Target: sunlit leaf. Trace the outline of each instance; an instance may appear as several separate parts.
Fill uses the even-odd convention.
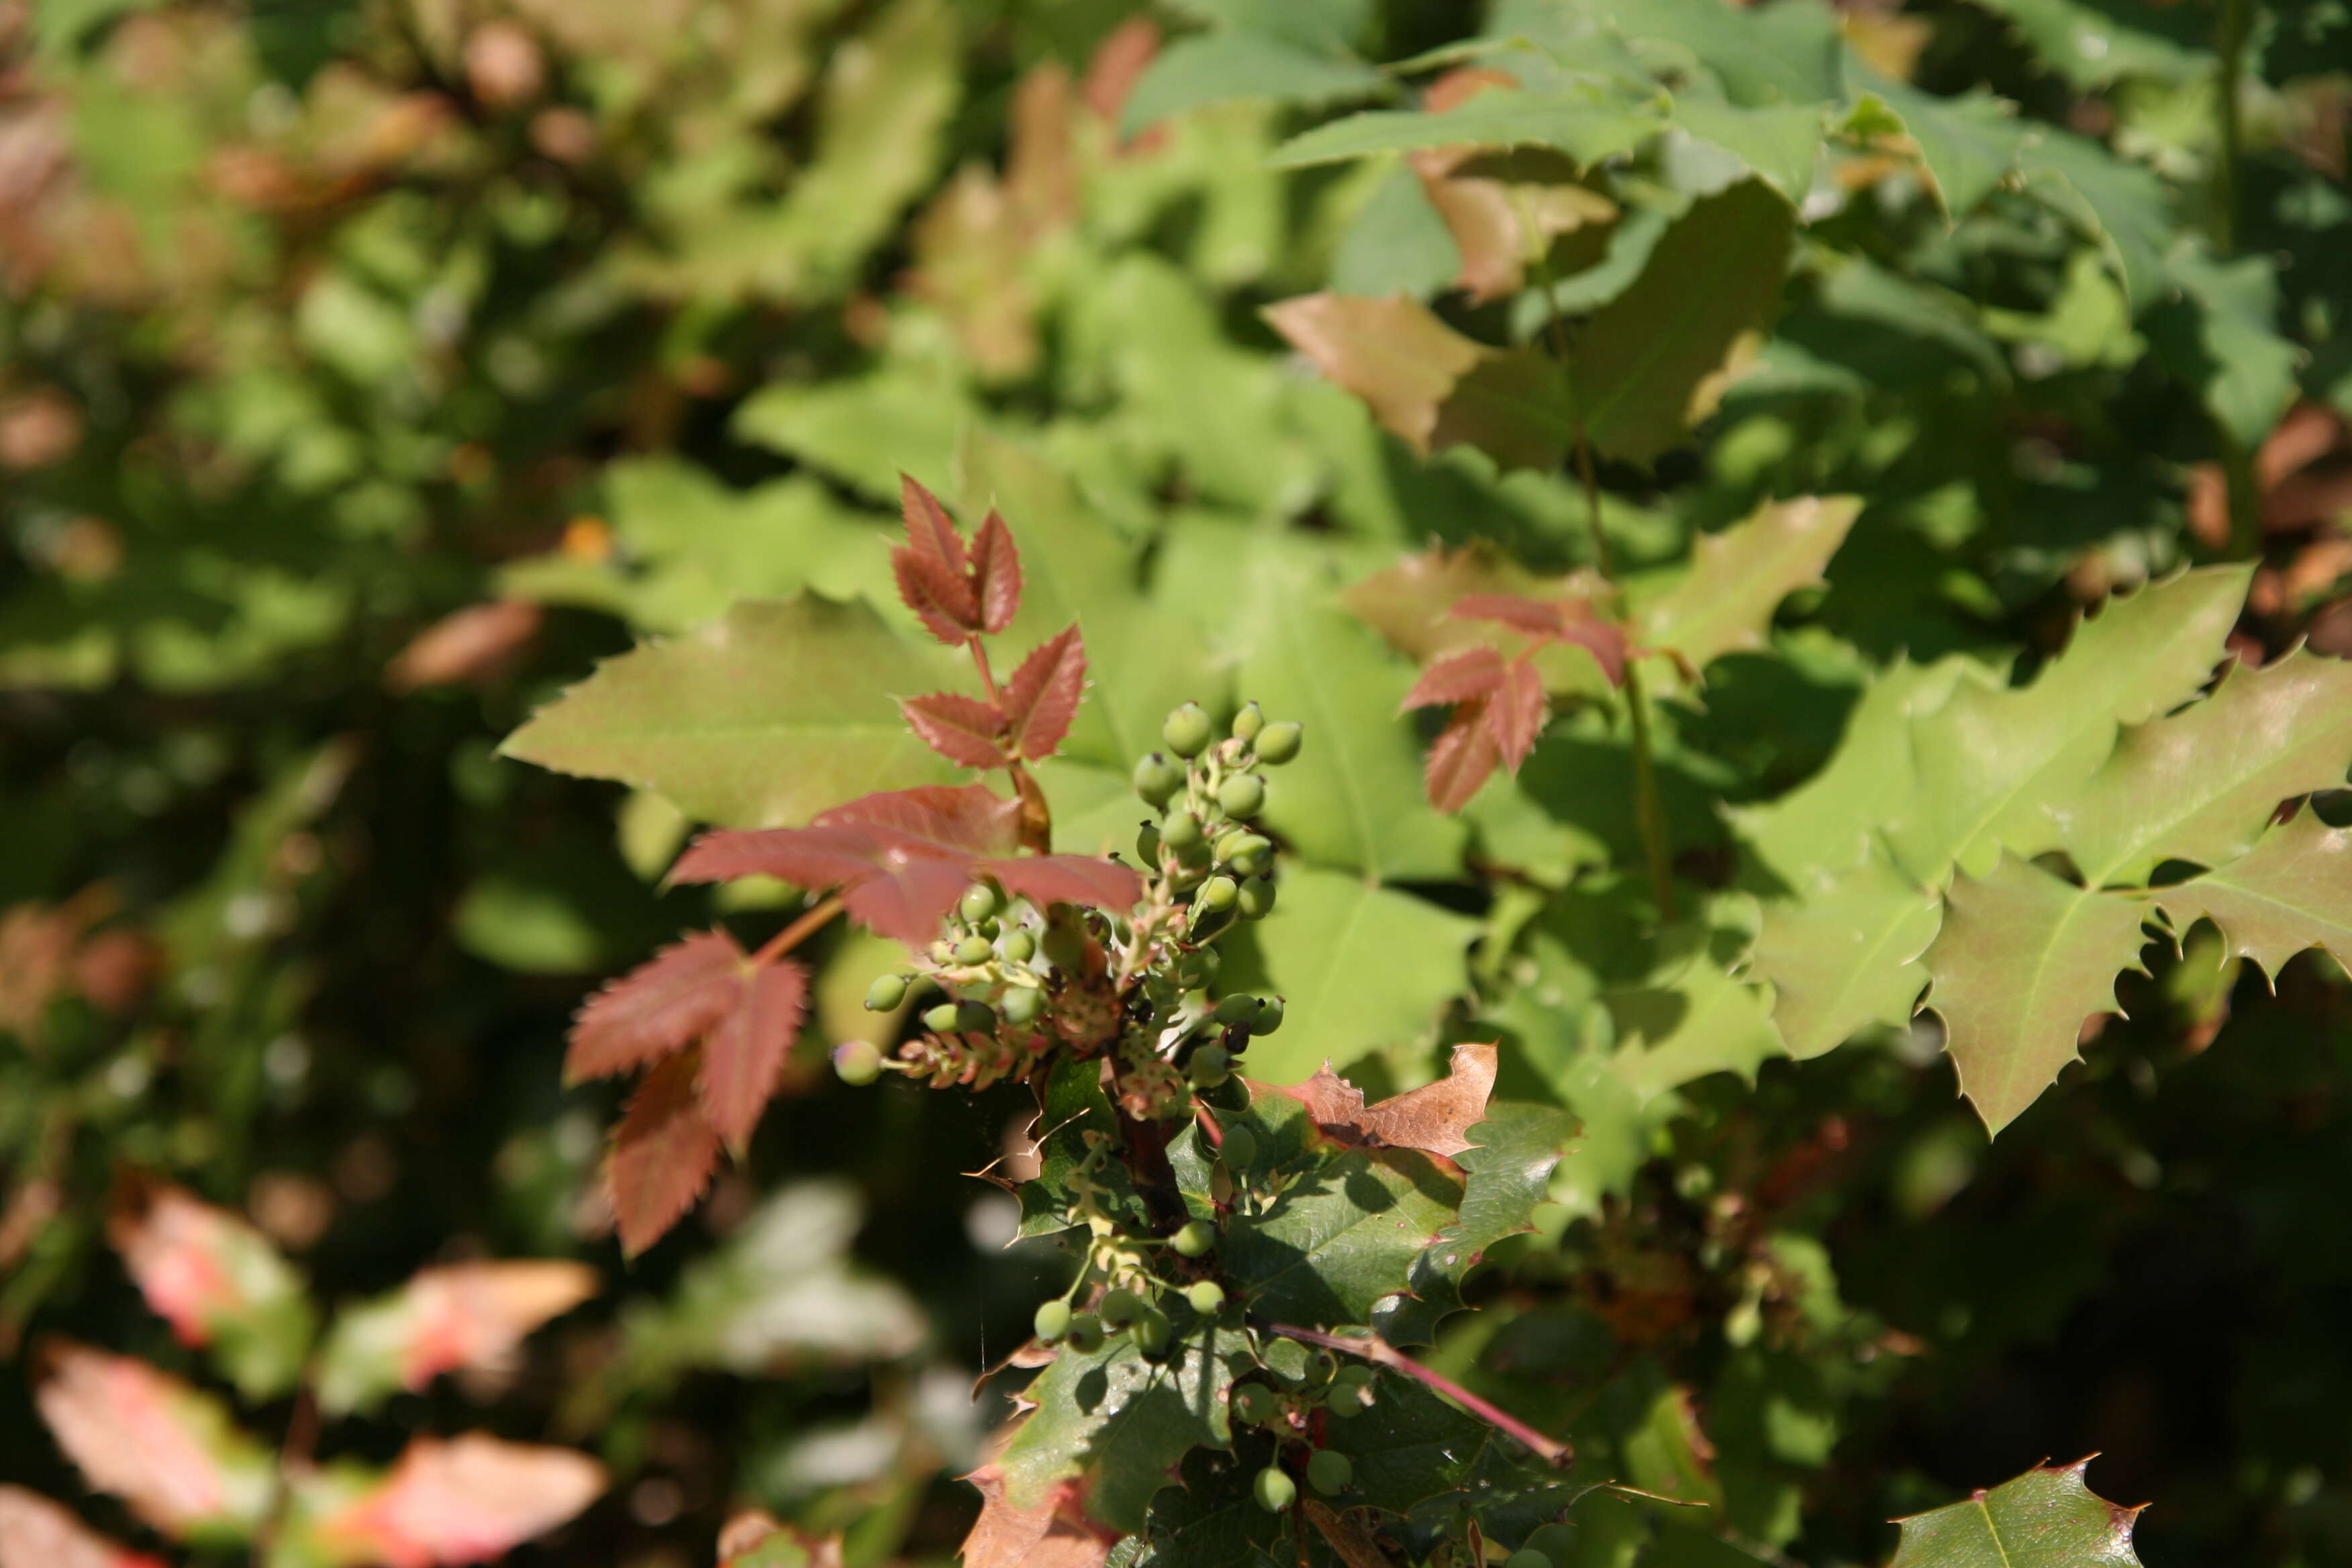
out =
[[[466,1262],[422,1269],[397,1290],[343,1310],[321,1350],[316,1375],[320,1406],[330,1415],[371,1407],[397,1390],[418,1391],[442,1373],[464,1369],[499,1370],[507,1364],[526,1335],[592,1297],[599,1287],[595,1272],[575,1262],[539,1260]]]
[[[2084,1479],[2088,1458],[2069,1466],[2036,1468],[1963,1501],[1900,1520],[1902,1534],[1891,1568],[2140,1568],[2131,1538],[2139,1510],[2110,1504],[2089,1490]]]
[[[163,1568],[160,1561],[97,1534],[62,1506],[16,1486],[0,1485],[0,1568]]]
[[[698,1052],[672,1055],[655,1067],[639,1083],[616,1130],[606,1163],[605,1177],[624,1251],[632,1256],[641,1253],[667,1231],[702,1194],[717,1167],[722,1143],[697,1100]]]
[[[1732,528],[1697,539],[1688,573],[1669,587],[1633,594],[1635,640],[1646,647],[1675,650],[1698,668],[1727,653],[1762,647],[1779,603],[1790,592],[1817,583],[1863,509],[1859,497],[1807,498],[1767,503]]]
[[[385,1564],[389,1568],[436,1568],[488,1562],[572,1519],[605,1489],[605,1472],[593,1459],[574,1450],[516,1444],[476,1433],[451,1439],[416,1437],[376,1485],[310,1523],[313,1533],[341,1563]]]
[[[184,1188],[132,1181],[123,1188],[107,1234],[151,1308],[168,1321],[184,1344],[210,1347],[226,1373],[249,1398],[267,1398],[288,1391],[298,1379],[316,1326],[304,1282],[271,1243],[247,1220],[199,1200]]]
[[[46,1370],[36,1390],[36,1404],[56,1439],[92,1488],[119,1496],[140,1518],[175,1538],[197,1534],[242,1540],[260,1525],[270,1502],[277,1469],[270,1455],[239,1429],[221,1402],[142,1362],[68,1343],[55,1343],[47,1351]]]

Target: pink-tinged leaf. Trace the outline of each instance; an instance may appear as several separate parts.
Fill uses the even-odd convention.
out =
[[[314,1529],[322,1544],[345,1560],[387,1564],[389,1568],[436,1568],[488,1562],[573,1518],[605,1489],[604,1471],[593,1459],[573,1450],[509,1443],[479,1434],[468,1434],[451,1440],[420,1437],[413,1441],[379,1486],[318,1521]]]
[[[919,559],[936,564],[947,577],[960,581],[970,575],[971,564],[961,535],[942,505],[926,487],[901,471],[902,507],[909,549]]]
[[[1402,711],[1430,706],[1455,704],[1486,698],[1501,689],[1505,679],[1505,662],[1497,650],[1479,646],[1441,658],[1425,668],[1399,707]]]
[[[870,831],[853,826],[758,830],[724,830],[705,834],[693,842],[673,868],[670,880],[681,883],[708,883],[756,876],[774,877],[811,890],[839,888],[877,873],[883,847]]]
[[[244,1536],[258,1526],[268,1510],[276,1469],[268,1453],[235,1426],[222,1403],[144,1363],[61,1342],[45,1350],[47,1369],[36,1394],[38,1408],[59,1445],[94,1489],[120,1496],[141,1519],[175,1537],[200,1528]]]
[[[1529,660],[1520,658],[1507,666],[1503,689],[1486,702],[1487,721],[1505,768],[1515,774],[1532,750],[1549,715],[1549,700],[1540,676]]]
[[[467,1262],[422,1269],[396,1291],[341,1312],[320,1358],[317,1386],[321,1407],[331,1415],[365,1407],[398,1390],[419,1391],[443,1373],[462,1369],[505,1370],[522,1340],[541,1325],[593,1296],[599,1285],[596,1274],[583,1264],[557,1260]]]
[[[89,1530],[71,1511],[40,1495],[16,1486],[0,1485],[0,1568],[165,1568],[160,1560],[134,1551]]]
[[[901,599],[937,639],[950,647],[962,647],[977,621],[977,606],[970,606],[971,586],[963,577],[950,575],[936,563],[902,547],[891,552],[893,573]]]
[[[1432,745],[1424,764],[1424,790],[1431,804],[1444,812],[1457,812],[1465,806],[1500,763],[1500,754],[1486,716],[1484,701],[1475,701],[1459,706]]]
[[[1624,630],[1616,625],[1598,620],[1571,620],[1564,624],[1557,640],[1585,648],[1595,659],[1612,686],[1622,687],[1630,646]]]
[[[606,1182],[624,1252],[634,1258],[657,1240],[699,1199],[717,1166],[721,1142],[700,1108],[695,1090],[698,1052],[686,1052],[667,1058],[651,1070],[638,1087],[616,1131],[606,1166]]]
[[[1540,599],[1512,594],[1478,593],[1463,595],[1451,605],[1449,614],[1455,618],[1500,624],[1542,643],[1559,642],[1584,647],[1595,658],[1612,685],[1622,685],[1629,645],[1622,627],[1600,618],[1588,599]]]
[[[706,1040],[696,1086],[706,1119],[730,1149],[743,1150],[775,1089],[782,1066],[800,1031],[807,1008],[807,971],[789,959],[768,965],[746,987],[740,1003]]]
[[[1074,625],[1034,649],[1026,657],[1005,688],[1005,702],[1010,736],[1021,755],[1034,761],[1052,754],[1066,737],[1083,696],[1087,667],[1085,648],[1078,626]]]
[[[986,768],[1002,765],[1005,756],[999,737],[1005,729],[1006,716],[992,704],[974,698],[951,693],[937,693],[899,700],[901,710],[917,736],[940,755],[961,765]]]
[[[997,855],[1010,852],[1019,842],[1019,801],[1000,797],[980,784],[919,786],[909,790],[872,793],[819,815],[812,820],[814,826],[855,826],[870,827],[884,835],[897,849],[910,855]]]
[[[994,878],[1008,893],[1026,898],[1041,908],[1055,901],[1080,904],[1123,915],[1141,898],[1141,881],[1133,868],[1110,860],[1072,854],[995,859],[980,863],[975,868]]]
[[[1028,1507],[1011,1502],[1003,1467],[992,1463],[964,1479],[981,1491],[983,1506],[960,1550],[962,1568],[1100,1568],[1118,1537],[1087,1519],[1077,1487],[1070,1483],[1055,1486]]]
[[[709,1031],[735,1004],[745,971],[745,953],[727,933],[714,931],[690,935],[627,974],[606,984],[580,1009],[572,1026],[563,1071],[569,1084],[636,1068],[677,1050]]]
[[[226,1329],[233,1332],[254,1315],[276,1312],[305,1293],[300,1278],[257,1229],[237,1215],[200,1201],[184,1188],[133,1178],[124,1183],[108,1224],[108,1237],[151,1308],[168,1321],[182,1342],[194,1347],[209,1344]]]
[[[998,511],[990,510],[973,542],[971,575],[979,607],[982,630],[993,636],[1009,627],[1019,608],[1024,577],[1012,533]]]
[[[1549,638],[1561,635],[1566,607],[1559,603],[1503,594],[1473,594],[1463,596],[1451,606],[1450,614],[1461,618],[1497,622],[1535,637]]]

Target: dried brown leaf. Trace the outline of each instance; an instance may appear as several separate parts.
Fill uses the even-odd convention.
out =
[[[1051,1489],[1035,1504],[1024,1510],[1007,1501],[1002,1468],[992,1463],[965,1478],[982,1493],[982,1510],[961,1545],[962,1568],[1100,1568],[1118,1537],[1087,1522],[1069,1484]]]

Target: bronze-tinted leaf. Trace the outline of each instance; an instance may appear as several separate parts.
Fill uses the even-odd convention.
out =
[[[349,1561],[377,1563],[394,1568],[435,1568],[488,1562],[572,1519],[604,1490],[604,1471],[593,1459],[574,1450],[509,1443],[478,1433],[451,1439],[416,1437],[377,1487],[347,1502],[312,1526],[320,1539]]]
[[[764,968],[745,985],[739,1005],[711,1032],[705,1043],[696,1086],[706,1119],[730,1149],[743,1149],[776,1088],[783,1064],[806,1016],[808,972],[797,963],[783,959]]]
[[[895,580],[902,601],[939,641],[950,647],[962,647],[971,629],[970,622],[977,617],[959,614],[969,593],[969,584],[961,576],[950,576],[945,568],[905,547],[892,551],[891,559]]]
[[[1443,812],[1460,811],[1501,763],[1500,752],[1485,714],[1482,700],[1459,705],[1429,749],[1424,766],[1424,787],[1430,803]]]
[[[961,1548],[963,1568],[1099,1568],[1118,1537],[1088,1522],[1070,1487],[1055,1487],[1029,1507],[1019,1507],[1008,1500],[1002,1468],[992,1463],[965,1479],[982,1493],[982,1508]]]
[[[665,1058],[640,1082],[616,1131],[606,1164],[606,1182],[624,1252],[632,1257],[643,1252],[670,1228],[699,1197],[716,1169],[721,1142],[700,1108],[695,1090],[699,1052],[687,1051]]]
[[[986,768],[1001,765],[1004,754],[998,740],[1004,728],[1005,715],[991,703],[971,697],[950,693],[934,693],[900,700],[900,708],[917,736],[941,756],[965,766]]]
[[[1018,612],[1024,580],[1017,550],[1010,531],[1001,515],[992,509],[976,535],[971,552],[971,576],[979,610],[980,630],[992,635],[1005,631]]]
[[[1084,693],[1087,670],[1086,652],[1079,628],[1075,624],[1034,649],[1024,660],[1006,685],[1004,698],[1010,737],[1022,755],[1034,761],[1052,754],[1066,737]]]
[[[1440,658],[1426,668],[1400,704],[1406,710],[1423,707],[1466,702],[1486,698],[1501,689],[1505,681],[1505,661],[1497,650],[1478,646]]]
[[[1529,661],[1516,660],[1506,666],[1503,689],[1486,702],[1488,722],[1505,767],[1515,774],[1533,748],[1550,710],[1540,677]]]
[[[1332,1073],[1328,1064],[1305,1083],[1294,1086],[1252,1084],[1253,1091],[1285,1095],[1300,1102],[1327,1136],[1349,1145],[1412,1148],[1450,1158],[1474,1146],[1465,1134],[1484,1118],[1498,1069],[1498,1047],[1493,1044],[1460,1044],[1454,1046],[1447,1077],[1367,1107],[1359,1089]]]
[[[900,473],[902,507],[909,551],[919,559],[938,567],[945,578],[961,584],[971,568],[963,540],[943,506],[926,487],[904,472]]]
[[[735,1004],[744,973],[745,954],[727,932],[716,931],[696,933],[657,953],[654,959],[605,985],[581,1008],[572,1026],[564,1068],[566,1082],[575,1083],[635,1068],[675,1051],[709,1031]]]
[[[1057,901],[1087,905],[1124,915],[1141,897],[1141,882],[1133,868],[1108,859],[1076,855],[1052,855],[993,859],[977,863],[975,868],[994,878],[1010,893],[1024,897],[1040,906]]]

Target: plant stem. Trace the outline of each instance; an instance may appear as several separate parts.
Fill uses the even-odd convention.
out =
[[[1269,1323],[1268,1331],[1278,1336],[1357,1356],[1411,1376],[1517,1440],[1555,1468],[1564,1468],[1573,1457],[1572,1447],[1533,1428],[1427,1366],[1408,1358],[1377,1335],[1360,1337],[1340,1336],[1281,1323]]]
[[[1652,893],[1662,921],[1674,919],[1675,904],[1662,797],[1658,786],[1645,689],[1637,650],[1628,647],[1623,671],[1625,697],[1630,718],[1633,752],[1636,820]],[[1596,560],[1605,578],[1609,570],[1600,495],[1591,448],[1580,422],[1575,432],[1574,451],[1579,476],[1586,499],[1591,531],[1595,542]]]
[[[1022,847],[1040,855],[1051,853],[1052,826],[1050,806],[1041,788],[1017,755],[1007,754],[1003,762],[1022,805],[1020,830]],[[982,637],[975,634],[967,637],[966,644],[990,705],[1002,709],[1002,699]]]
[[[2217,84],[2217,114],[2220,146],[2214,169],[2211,237],[2216,252],[2225,259],[2235,253],[2237,243],[2237,170],[2242,149],[2242,127],[2239,89],[2243,69],[2243,59],[2251,19],[2251,0],[2221,0],[2216,26]]]
[[[751,960],[753,968],[763,967],[792,950],[840,912],[845,906],[844,895],[835,894],[814,905],[755,952]]]

